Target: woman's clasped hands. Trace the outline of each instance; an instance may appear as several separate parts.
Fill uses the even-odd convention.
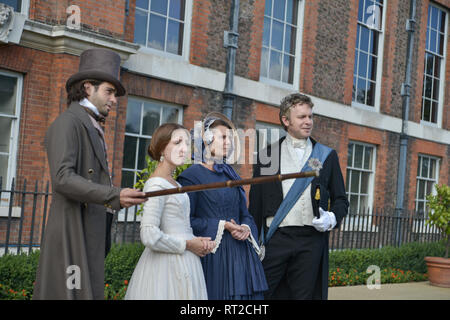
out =
[[[216,242],[210,239],[212,238],[208,237],[194,237],[194,238],[190,240],[186,240],[186,249],[201,257],[203,257],[210,253],[214,248],[216,246]]]
[[[235,222],[235,220],[231,219],[231,221],[225,223],[225,229],[229,231],[234,239],[244,241],[242,240],[246,240],[249,237],[250,233],[250,229],[248,226],[244,225],[240,225]]]

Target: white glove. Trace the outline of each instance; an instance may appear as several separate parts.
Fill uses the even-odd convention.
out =
[[[320,232],[330,231],[332,229],[336,226],[336,218],[334,213],[333,212],[325,211],[320,207],[319,208],[320,217],[319,219],[315,217],[313,218],[312,223],[315,228]]]

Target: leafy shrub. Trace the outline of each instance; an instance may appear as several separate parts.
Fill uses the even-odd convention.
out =
[[[411,243],[405,244],[399,248],[391,247],[386,247],[379,249],[359,249],[334,251],[330,252],[329,265],[330,269],[341,268],[345,270],[351,270],[355,269],[361,272],[365,272],[370,265],[376,265],[381,269],[390,268],[413,271],[420,273],[427,273],[427,268],[424,259],[425,256],[442,256],[445,250],[445,246],[442,241],[431,243]]]
[[[123,286],[125,280],[129,281],[137,263],[145,247],[140,243],[135,243],[133,244],[116,244],[112,245],[111,249],[105,261],[105,284],[110,285],[110,290],[119,291]]]

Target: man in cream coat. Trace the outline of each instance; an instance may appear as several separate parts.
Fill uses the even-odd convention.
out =
[[[323,145],[310,138],[313,127],[312,111],[313,105],[310,97],[296,93],[284,98],[280,106],[280,121],[288,134],[258,154],[257,162],[253,169],[253,177],[265,175],[282,174],[320,169],[320,176],[316,178],[283,180],[271,183],[252,185],[249,198],[249,208],[261,233],[265,249],[263,264],[269,288],[265,295],[265,299],[327,299],[328,287],[328,247],[329,231],[337,227],[347,213],[348,205],[344,183],[336,151]]]

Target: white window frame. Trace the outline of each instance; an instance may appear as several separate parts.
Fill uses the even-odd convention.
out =
[[[418,182],[419,180],[426,181],[432,181],[434,182],[431,193],[433,195],[437,194],[436,193],[436,189],[435,191],[434,184],[439,184],[439,176],[440,162],[440,158],[437,157],[424,154],[419,154],[417,159],[423,158],[427,158],[431,160],[436,160],[435,177],[431,178],[427,178],[422,176],[416,176],[416,187],[415,204],[415,208],[417,208],[417,203],[420,202],[425,202],[425,206],[428,201],[424,199],[418,199]],[[421,163],[418,159],[418,168],[420,164],[421,166]]]
[[[418,153],[418,159],[421,157],[436,161],[435,175],[435,179],[422,177],[423,176],[416,176],[416,192],[414,201],[415,207],[415,213],[417,206],[417,202],[425,202],[425,206],[428,201],[418,200],[418,184],[419,180],[426,181],[435,181],[435,185],[439,183],[440,160],[442,159],[437,157],[425,154]],[[414,233],[440,233],[439,229],[435,226],[428,226],[422,221],[418,221],[414,220],[413,223],[412,229]],[[433,183],[431,194],[436,196],[436,191]],[[418,161],[418,168],[421,163]],[[430,170],[430,166],[429,168],[428,170]]]
[[[440,87],[437,116],[437,122],[435,123],[428,121],[422,120],[423,108],[423,93],[421,99],[421,115],[420,124],[438,128],[442,128],[443,117],[444,101],[445,97],[446,75],[447,46],[448,33],[449,15],[449,10],[433,2],[430,2],[428,8],[433,6],[446,13],[446,17],[444,35],[444,43],[443,54],[441,62],[440,71],[439,71],[441,76],[440,81]],[[422,91],[423,91],[425,72],[424,70],[422,81]],[[428,52],[425,48],[425,53],[424,58],[425,60],[425,56]],[[428,17],[427,19],[426,30],[428,27]],[[434,52],[430,54],[436,55]]]
[[[129,96],[127,100],[133,100],[141,103],[141,107],[140,132],[142,132],[143,120],[142,115],[142,109],[145,102],[155,103],[161,106],[160,111],[160,125],[164,123],[161,122],[163,117],[164,105],[178,110],[178,116],[177,123],[182,124],[183,122],[183,107],[179,105],[167,103],[167,102],[151,99],[134,96]],[[134,165],[135,169],[123,168],[122,166],[121,171],[132,172],[136,173],[141,170],[137,169],[139,160],[138,157],[139,146],[137,143],[136,148],[136,157]],[[151,139],[153,137],[150,135],[146,135],[131,133],[127,133],[125,130],[124,136],[136,137],[137,138]],[[128,212],[127,221],[130,222],[134,221],[134,217],[135,213],[134,207],[129,207]],[[125,213],[126,209],[120,209],[118,216],[118,221],[122,222],[125,221]],[[136,216],[136,221],[140,221],[140,216]],[[131,185],[127,187],[132,187]]]
[[[381,91],[382,79],[383,63],[384,43],[385,28],[386,10],[388,4],[388,0],[383,0],[383,8],[381,26],[381,30],[377,30],[379,33],[379,38],[377,57],[377,67],[376,71],[377,73],[375,85],[376,85],[375,92],[375,97],[374,106],[369,106],[352,100],[351,106],[365,110],[379,113],[380,111]],[[354,76],[355,70],[353,70],[353,78]],[[359,23],[357,20],[357,26]],[[355,46],[355,52],[356,50],[356,44]],[[364,24],[364,26],[368,26]],[[364,1],[360,0],[358,1]],[[356,65],[359,66],[359,64]]]
[[[302,46],[304,19],[304,12],[305,0],[298,0],[297,25],[296,39],[295,56],[294,70],[293,79],[293,84],[286,83],[281,80],[279,81],[265,77],[260,75],[259,81],[266,84],[290,90],[299,88],[300,84]],[[261,55],[262,53],[262,46],[261,48]],[[260,64],[259,68],[262,66]],[[284,42],[283,45],[284,48]]]
[[[15,177],[17,164],[17,157],[20,128],[20,121],[23,86],[23,76],[24,75],[4,70],[0,70],[0,74],[5,76],[12,77],[17,79],[16,96],[16,105],[15,116],[1,114],[1,117],[5,117],[13,119],[11,124],[10,147],[8,155],[8,166],[7,177],[4,177],[2,184],[2,189],[10,190],[12,179]],[[4,216],[8,216],[9,199],[10,195],[9,193],[2,193],[0,201],[0,217]],[[14,207],[12,217],[20,216],[20,210]]]
[[[153,54],[177,60],[185,61],[189,61],[190,51],[191,28],[193,0],[185,0],[185,16],[183,38],[183,49],[182,55],[179,55],[149,47],[141,45],[138,51],[144,53],[149,54]],[[148,31],[148,26],[149,20],[147,20],[147,25],[146,27]],[[134,27],[136,28],[136,23]],[[138,10],[137,8],[134,10]]]
[[[367,169],[354,167],[347,164],[346,169],[346,177],[348,177],[348,171],[350,170],[368,172],[370,173],[369,178],[367,195],[368,199],[367,215],[364,215],[362,219],[359,217],[347,217],[348,221],[344,224],[341,224],[341,231],[357,231],[374,232],[378,232],[378,226],[372,224],[372,215],[376,174],[377,154],[377,146],[373,144],[366,143],[358,141],[349,141],[348,145],[352,144],[355,146],[357,145],[365,147],[371,147],[373,151],[373,155],[372,156],[373,160],[371,169]],[[350,202],[350,194],[356,194],[351,192],[351,185],[346,186],[348,193],[346,189],[346,195],[349,202]],[[352,159],[355,160],[355,152],[356,148],[354,146],[353,151]],[[363,151],[362,163],[364,167],[365,154]],[[351,184],[351,180],[352,179],[348,179],[350,183]],[[358,209],[359,211],[359,204]],[[359,190],[358,193],[359,196]]]

